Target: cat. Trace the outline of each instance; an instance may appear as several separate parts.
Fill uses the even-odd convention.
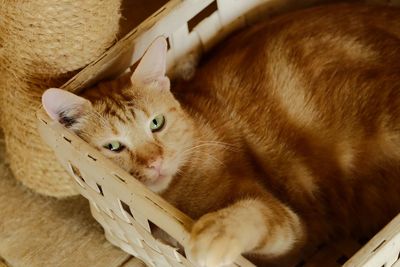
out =
[[[341,237],[352,236],[357,237],[376,232],[400,211],[400,9],[356,4],[336,4],[292,12],[259,23],[233,35],[216,47],[201,63],[190,81],[170,81],[166,75],[166,40],[160,36],[150,45],[134,72],[86,91],[80,96],[58,89],[49,89],[43,94],[42,103],[49,116],[63,124],[154,191],[196,220],[191,232],[190,244],[186,251],[192,260],[200,266],[224,266],[233,262],[242,253],[249,255],[261,266],[275,263],[283,267],[281,259],[303,252],[306,248]]]

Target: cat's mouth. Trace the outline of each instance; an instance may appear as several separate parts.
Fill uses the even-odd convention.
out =
[[[149,180],[149,184],[156,184],[162,182],[162,180],[166,178],[167,176],[163,174],[161,174],[156,177],[156,178],[151,180],[150,182]]]
[[[158,174],[158,175],[146,180],[144,183],[148,188],[154,192],[160,192],[166,189],[172,179],[172,176],[164,173],[163,173]]]
[[[140,174],[137,172],[130,172],[131,176],[132,175],[141,182],[147,187],[154,192],[159,192],[167,188],[171,180],[173,175],[169,175],[166,171],[162,171],[158,172],[151,172]]]

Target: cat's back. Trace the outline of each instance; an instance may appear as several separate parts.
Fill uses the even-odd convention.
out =
[[[361,110],[350,110],[351,106],[358,101],[361,106],[371,104],[376,94],[389,94],[389,87],[399,83],[397,78],[400,71],[400,8],[351,4],[340,4],[323,6],[294,12],[263,22],[236,34],[217,47],[201,65],[195,77],[185,88],[185,93],[181,100],[193,109],[197,109],[211,120],[221,122],[221,118],[232,118],[234,114],[239,114],[241,127],[247,129],[255,123],[254,119],[263,114],[263,119],[275,122],[293,120],[305,125],[313,124],[316,120],[329,122],[329,117],[333,111],[343,111],[337,116],[357,116]]]
[[[330,6],[324,6],[293,12],[259,24],[236,34],[220,45],[200,67],[194,79],[184,86],[184,93],[177,92],[177,96],[194,116],[203,116],[223,136],[235,135],[241,138],[265,171],[274,177],[316,177],[298,181],[309,191],[313,191],[313,179],[329,179],[330,175],[341,173],[351,175],[355,170],[369,172],[377,165],[390,158],[397,158],[400,147],[400,8],[341,4]]]
[[[273,54],[293,53],[289,56],[307,56],[313,53],[313,58],[334,57],[344,61],[347,57],[363,59],[368,58],[372,61],[378,61],[389,55],[398,55],[399,47],[389,45],[398,44],[400,37],[400,7],[394,7],[357,4],[336,4],[334,5],[326,5],[297,11],[282,15],[259,23],[236,34],[220,45],[210,56],[211,60],[207,60],[205,66],[212,64],[224,66],[226,70],[236,68],[235,64],[224,65],[219,62],[226,60],[225,57],[232,57],[228,60],[237,60],[237,63],[245,64],[244,60],[253,64],[259,61],[267,61],[270,66]],[[372,51],[379,53],[374,57],[369,57]],[[343,55],[346,57],[338,57]]]

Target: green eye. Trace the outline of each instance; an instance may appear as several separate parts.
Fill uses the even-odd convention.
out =
[[[119,151],[123,150],[124,146],[118,141],[112,141],[112,142],[105,144],[103,147],[111,151],[116,152],[121,152]]]
[[[155,132],[161,130],[165,123],[165,117],[162,115],[156,115],[152,120],[150,124],[150,128],[152,132]]]

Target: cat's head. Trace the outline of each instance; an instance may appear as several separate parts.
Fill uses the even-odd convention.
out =
[[[72,130],[89,143],[145,184],[153,191],[160,192],[166,189],[174,177],[180,170],[188,159],[186,151],[193,143],[193,125],[191,121],[170,92],[170,80],[165,76],[167,47],[165,39],[160,37],[155,40],[148,49],[127,83],[117,90],[106,88],[94,93],[95,97],[84,98],[60,89],[49,89],[42,95],[42,101],[44,108],[50,117]]]

